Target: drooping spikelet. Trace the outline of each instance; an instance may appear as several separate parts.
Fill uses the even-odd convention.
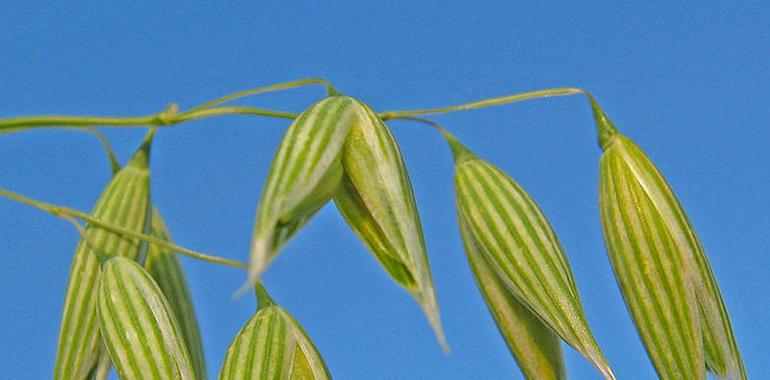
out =
[[[206,379],[206,369],[202,343],[196,316],[186,279],[180,261],[175,252],[155,244],[149,243],[145,265],[150,274],[157,283],[170,305],[175,317],[178,322],[198,379]],[[152,216],[151,235],[171,243],[171,237],[166,226],[157,209],[153,207]]]
[[[120,378],[124,380],[165,379],[196,380],[194,367],[188,352],[181,329],[176,319],[175,313],[158,285],[146,270],[134,261],[124,257],[116,256],[107,260],[102,266],[103,272],[100,283],[98,302],[98,318],[102,337]]]
[[[442,346],[448,349],[444,336],[420,220],[411,184],[401,153],[393,136],[385,124],[368,106],[359,102],[361,108],[365,110],[364,117],[354,124],[345,143],[342,156],[344,174],[341,185],[334,198],[337,207],[349,225],[394,280],[408,291],[423,309]]]
[[[676,197],[656,167],[639,147],[619,132],[591,97],[601,147],[599,200],[606,246],[620,288],[648,354],[659,376],[664,379],[705,378],[705,369],[720,377],[734,379],[745,379],[746,375],[726,309],[703,248],[689,220]]]
[[[526,379],[558,380],[567,378],[565,365],[559,337],[509,291],[504,282],[486,261],[482,255],[482,250],[475,241],[465,222],[462,218],[458,218],[462,237],[469,262],[476,282],[503,338],[514,357]]]
[[[256,284],[260,304],[256,313],[238,333],[229,347],[219,375],[219,380],[242,380],[249,379],[272,380],[325,380],[331,377],[319,353],[298,322],[282,308],[274,303],[261,285]]]
[[[96,311],[97,287],[101,273],[99,266],[99,258],[112,255],[119,255],[134,260],[140,252],[142,246],[138,240],[124,237],[95,226],[88,226],[76,249],[66,293],[54,374],[54,379],[58,380],[85,379],[94,369],[99,361],[100,345],[99,329]],[[133,156],[127,165],[114,176],[98,200],[91,214],[93,218],[121,227],[138,232],[145,232],[149,231],[150,188],[148,164],[153,131],[148,134],[142,145]]]
[[[341,155],[343,144],[352,126],[360,120],[364,111],[352,98],[341,96],[331,96],[315,104],[302,113],[288,128],[277,150],[264,187],[257,213],[249,259],[248,275],[249,279],[248,285],[255,284],[265,269],[278,253],[283,245],[333,196],[339,186],[342,176]]]
[[[541,211],[527,193],[512,179],[492,164],[479,158],[447,132],[442,130],[455,155],[455,184],[459,224],[470,263],[481,291],[503,335],[525,374],[531,378],[565,378],[557,336],[581,353],[608,379],[614,379],[614,375],[589,329],[568,261],[554,232]]]
[[[289,127],[279,147],[269,173],[260,203],[253,238],[249,267],[250,284],[258,280],[260,275],[285,243],[332,197],[344,218],[390,275],[414,297],[424,310],[442,345],[446,347],[433,284],[427,257],[422,230],[406,168],[394,138],[382,121],[362,102],[346,96],[333,96],[317,103],[301,114]]]

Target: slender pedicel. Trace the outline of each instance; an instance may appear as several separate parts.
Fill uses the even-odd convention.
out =
[[[434,114],[451,112],[481,108],[488,107],[526,100],[558,96],[563,96],[579,94],[585,94],[584,90],[577,88],[555,88],[497,97],[453,106],[449,106],[427,109],[420,109],[400,111],[391,111],[379,113],[380,118],[387,120],[412,116]]]

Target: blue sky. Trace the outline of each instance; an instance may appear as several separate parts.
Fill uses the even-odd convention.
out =
[[[620,130],[637,142],[654,160],[680,198],[702,240],[724,295],[750,378],[770,372],[767,359],[770,258],[767,254],[770,221],[768,161],[770,9],[760,1],[690,6],[593,2],[576,5],[499,2],[482,7],[469,2],[314,3],[245,2],[211,5],[160,5],[150,2],[87,4],[64,2],[0,4],[0,117],[43,113],[141,115],[157,112],[173,101],[183,108],[238,90],[313,76],[327,77],[340,91],[363,100],[379,111],[440,106],[549,87],[573,86],[591,89]],[[337,379],[477,379],[519,378],[521,374],[498,334],[470,275],[455,220],[451,153],[435,131],[415,123],[392,122],[415,188],[451,355],[444,356],[417,305],[387,277],[331,206],[325,208],[286,248],[264,278],[271,294],[303,324]],[[570,259],[591,327],[615,372],[623,379],[653,379],[654,373],[621,299],[611,271],[601,235],[597,198],[599,148],[587,102],[578,96],[535,101],[434,117],[479,155],[502,168],[528,190],[550,220]],[[152,195],[180,246],[245,261],[258,198],[275,149],[288,122],[254,117],[230,117],[199,121],[159,131],[152,155]],[[17,203],[0,199],[0,378],[48,378],[52,372],[65,286],[78,234],[68,223]],[[0,187],[54,203],[89,211],[111,175],[99,144],[89,135],[68,131],[41,130],[0,136]],[[202,330],[210,374],[215,377],[230,340],[255,310],[254,297],[230,298],[245,278],[241,271],[183,258]],[[251,97],[244,104],[299,112],[324,95],[319,87]],[[124,162],[139,143],[144,131],[104,129]],[[571,349],[565,347],[568,371],[572,379],[597,379],[599,374]]]

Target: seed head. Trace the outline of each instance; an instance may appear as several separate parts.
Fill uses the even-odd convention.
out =
[[[342,157],[343,176],[342,183],[334,197],[338,209],[348,224],[392,278],[410,293],[422,308],[443,348],[448,350],[443,331],[420,220],[409,176],[396,140],[382,120],[366,104],[358,103],[365,112],[362,118],[353,125],[345,142]]]
[[[126,380],[147,378],[192,380],[196,379],[194,369],[181,330],[171,306],[160,288],[147,271],[134,261],[123,257],[117,256],[107,260],[103,265],[103,274],[100,282],[98,302],[99,326],[106,346],[120,378]]]
[[[283,309],[271,300],[260,284],[256,284],[257,290],[260,297],[260,306],[256,313],[238,333],[229,346],[219,377],[220,380],[262,379],[315,380],[325,380],[331,377],[319,353],[298,322]]]
[[[733,379],[745,379],[746,375],[726,309],[703,248],[689,220],[675,195],[659,171],[643,151],[628,138],[620,134],[595,101],[591,98],[603,151],[600,162],[600,177],[599,200],[606,246],[621,292],[652,362],[660,378],[705,378],[705,369],[718,376]]]
[[[609,380],[614,376],[588,326],[568,261],[554,232],[541,211],[529,195],[511,178],[492,164],[477,157],[446,131],[442,131],[449,142],[455,156],[455,184],[458,218],[467,254],[477,282],[511,350],[525,373],[536,372],[535,378],[563,378],[564,374],[556,335],[581,353]]]

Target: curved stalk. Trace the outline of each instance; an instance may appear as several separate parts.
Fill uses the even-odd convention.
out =
[[[325,86],[328,95],[332,95],[338,93],[331,84],[331,83],[322,78],[310,78],[306,79],[289,82],[251,89],[241,91],[213,100],[190,109],[190,111],[196,111],[211,108],[230,101],[241,98],[261,93],[283,90],[309,85],[319,84]]]
[[[198,252],[178,246],[156,237],[133,231],[107,223],[92,217],[84,212],[66,207],[54,205],[40,201],[0,188],[0,196],[34,207],[58,217],[71,221],[71,218],[76,218],[95,226],[102,228],[114,233],[141,240],[166,248],[187,256],[200,260],[217,264],[220,264],[242,269],[246,269],[246,264],[239,261],[206,254]]]
[[[558,96],[563,96],[579,94],[588,94],[585,90],[577,88],[566,88],[556,88],[529,92],[498,97],[457,105],[426,109],[422,109],[399,111],[390,111],[377,114],[384,120],[420,115],[434,114],[451,112],[474,109],[506,104],[525,100],[549,97]]]
[[[100,116],[80,116],[58,115],[29,116],[0,119],[0,134],[12,132],[31,127],[76,127],[99,126],[125,127],[160,126],[174,125],[182,122],[215,116],[241,114],[293,119],[297,116],[293,113],[241,106],[215,107],[227,102],[256,94],[318,84],[323,85],[330,96],[338,93],[331,83],[322,78],[309,78],[300,80],[251,89],[238,92],[207,102],[180,113],[176,104],[171,105],[159,113],[148,115],[132,117]]]

